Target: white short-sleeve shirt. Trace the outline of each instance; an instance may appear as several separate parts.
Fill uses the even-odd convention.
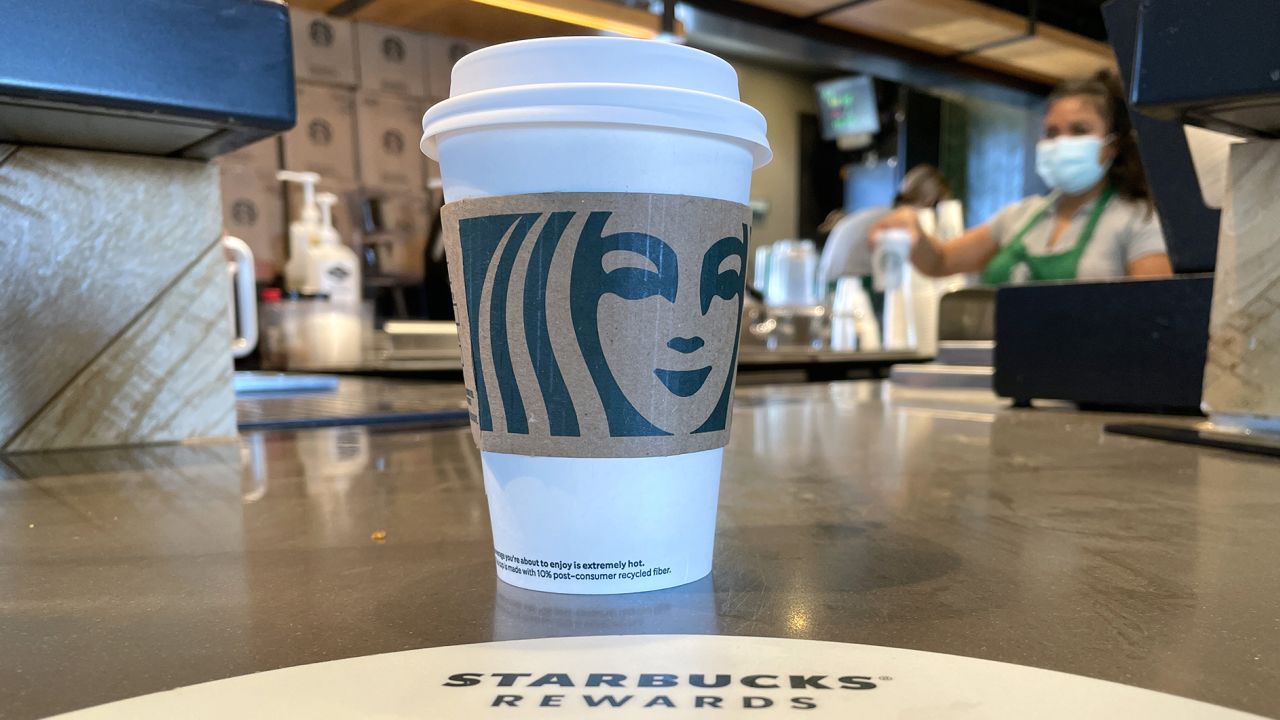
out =
[[[1113,197],[1102,213],[1090,242],[1081,257],[1076,279],[1093,280],[1124,277],[1131,262],[1146,255],[1168,252],[1158,216],[1146,203]],[[1064,233],[1053,248],[1048,247],[1054,223],[1051,216],[1046,216],[1023,237],[1027,253],[1034,256],[1063,253],[1075,247],[1097,200],[1083,205],[1074,215]],[[1001,248],[1012,242],[1014,238],[1050,199],[1044,196],[1031,196],[1003,208],[987,223],[992,235]]]

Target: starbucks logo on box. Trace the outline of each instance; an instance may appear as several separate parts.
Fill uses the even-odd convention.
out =
[[[404,153],[405,143],[401,134],[395,130],[387,130],[382,137],[382,147],[387,154],[399,156]]]
[[[406,55],[406,50],[402,41],[396,37],[385,37],[382,43],[382,51],[385,58],[392,63],[399,64],[403,63]]]
[[[333,44],[334,36],[333,29],[328,23],[321,20],[313,20],[309,27],[309,36],[314,46],[322,47],[329,47]]]
[[[258,213],[256,207],[253,202],[243,199],[239,199],[233,202],[231,213],[231,217],[236,224],[242,226],[251,226],[255,224],[258,217]]]
[[[316,118],[311,121],[308,126],[308,136],[314,145],[325,146],[331,144],[333,136],[332,126],[325,119]]]

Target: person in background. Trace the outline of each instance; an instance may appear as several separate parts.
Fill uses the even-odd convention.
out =
[[[823,249],[818,270],[820,286],[830,292],[839,278],[848,276],[863,277],[872,275],[872,249],[868,240],[868,231],[879,221],[893,212],[890,208],[874,206],[856,211],[841,218],[831,230]],[[952,197],[950,184],[942,173],[933,165],[921,164],[907,172],[899,186],[899,191],[894,201],[894,206],[908,212],[937,205],[941,201]]]
[[[1106,72],[1087,79],[1068,81],[1051,92],[1043,126],[1043,138],[1036,146],[1036,171],[1052,191],[1047,197],[1031,196],[1000,210],[989,222],[945,243],[925,234],[910,209],[899,209],[873,223],[871,235],[888,228],[903,228],[913,234],[912,261],[923,274],[938,277],[979,271],[985,285],[1056,280],[1094,280],[1124,277],[1159,277],[1173,274],[1162,231],[1154,211],[1134,135],[1118,82]]]

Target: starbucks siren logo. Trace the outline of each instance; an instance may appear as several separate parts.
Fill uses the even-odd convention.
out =
[[[384,151],[388,154],[398,156],[403,154],[405,143],[401,134],[395,130],[389,130],[382,136],[382,144]]]
[[[231,214],[232,218],[237,225],[244,226],[251,226],[255,224],[258,217],[258,213],[255,206],[251,201],[243,199],[238,199],[232,204]]]
[[[309,27],[309,35],[313,45],[320,47],[329,47],[333,44],[334,36],[332,28],[329,24],[321,20],[314,20]]]
[[[393,37],[388,37],[383,40],[382,47],[382,51],[385,58],[392,63],[399,64],[403,63],[406,53],[405,47],[403,43],[399,38]]]
[[[529,195],[524,202],[505,197],[496,212],[477,200],[449,204],[446,221],[458,240],[447,243],[459,274],[457,288],[470,364],[469,392],[475,427],[485,448],[504,453],[565,438],[567,450],[584,445],[569,438],[593,438],[606,453],[637,449],[722,447],[727,437],[730,398],[737,352],[749,228],[749,209],[739,204],[675,195],[586,194],[579,196]]]
[[[327,146],[331,144],[333,135],[332,129],[328,122],[317,117],[308,124],[308,136],[314,145]]]

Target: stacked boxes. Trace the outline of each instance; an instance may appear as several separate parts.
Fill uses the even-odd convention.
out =
[[[264,281],[269,280],[282,270],[287,257],[283,199],[275,175],[279,165],[279,141],[274,137],[238,150],[219,159],[224,233],[235,236],[246,242],[254,254],[256,277]]]
[[[360,143],[362,180],[368,194],[380,196],[383,228],[377,239],[382,247],[380,254],[380,271],[401,281],[421,280],[423,274],[422,249],[425,245],[426,231],[425,159],[418,147],[423,101],[401,96],[362,91],[359,100]],[[415,208],[421,213],[421,222],[415,222]]]
[[[426,52],[428,68],[427,78],[428,82],[427,90],[431,99],[427,107],[450,96],[452,67],[464,56],[484,46],[478,43],[458,38],[429,34],[426,37]],[[432,180],[438,186],[440,176],[439,165],[434,161],[426,158],[426,182],[428,187],[432,187]]]
[[[383,221],[396,238],[382,258],[383,268],[388,274],[408,278],[422,278],[425,271],[425,248],[430,229],[427,225],[428,213],[428,198],[419,194],[388,195],[382,205]]]
[[[334,224],[345,243],[359,249],[359,237],[354,231],[353,217],[359,179],[356,144],[355,91],[348,88],[306,83],[299,81],[297,85],[298,120],[295,128],[284,135],[282,143],[284,167],[291,170],[317,172],[322,178],[316,192],[333,192],[340,201],[333,208]],[[286,190],[288,215],[291,220],[299,217],[303,198],[301,187],[292,183]]]
[[[404,29],[351,21],[291,8],[298,115],[297,126],[281,138],[247,148],[223,159],[224,214],[229,232],[245,239],[259,257],[259,279],[267,280],[284,267],[288,220],[298,216],[301,193],[296,189],[286,191],[273,176],[278,168],[313,171],[323,176],[318,190],[336,193],[343,200],[335,209],[335,225],[346,242],[359,250],[363,243],[362,202],[369,197],[381,198],[384,217],[377,242],[391,251],[382,253],[387,272],[409,280],[422,277],[431,182],[438,188],[439,168],[419,151],[422,114],[439,98],[447,97],[452,67],[459,58],[480,46],[471,41],[413,32]]]
[[[359,167],[361,180],[367,186],[388,191],[411,193],[421,193],[425,187],[425,170],[424,157],[418,147],[421,131],[422,101],[401,96],[361,91],[357,101]]]
[[[269,138],[241,148],[220,158],[220,162],[241,166],[251,167],[257,170],[274,174],[279,167],[279,144],[277,138]]]
[[[340,198],[333,210],[335,227],[346,244],[359,249],[359,240],[353,219],[359,180],[356,131],[356,89],[359,84],[356,29],[352,22],[316,13],[291,9],[297,101],[297,125],[282,138],[284,168],[291,170],[317,172],[322,178],[316,192],[332,192]],[[291,184],[285,188],[288,219],[296,219],[300,214],[303,196],[300,186]]]
[[[381,270],[387,275],[408,280],[423,278],[423,256],[427,238],[428,184],[434,165],[419,150],[422,116],[431,104],[431,88],[439,86],[441,73],[446,87],[452,63],[442,66],[437,62],[436,37],[373,24],[357,24],[360,87],[357,100],[357,115],[360,181],[365,194],[380,199],[382,230],[376,239],[381,247]]]
[[[362,23],[357,25],[360,89],[365,92],[391,93],[410,98],[421,98],[427,96],[427,79],[428,73],[425,38],[422,34],[379,25]]]
[[[354,183],[357,179],[355,96],[350,89],[297,83],[297,125],[283,136],[284,166],[290,170],[317,172],[326,180]]]
[[[297,80],[340,87],[355,88],[358,84],[356,66],[354,29],[350,22],[328,17],[322,14],[295,9],[290,9],[290,16],[294,57],[295,76]]]
[[[467,54],[482,47],[480,44],[461,39],[429,34],[425,36],[428,73],[426,75],[428,81],[427,92],[431,97],[444,98],[449,97],[451,74],[454,64]]]

